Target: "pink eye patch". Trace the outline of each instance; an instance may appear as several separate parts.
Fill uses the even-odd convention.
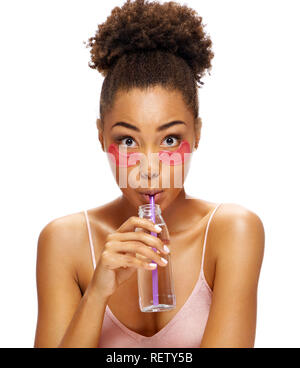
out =
[[[191,153],[189,141],[183,140],[177,150],[173,151],[163,150],[159,151],[158,156],[160,161],[165,164],[170,166],[179,165],[183,164],[187,159],[187,155],[183,155],[186,153]],[[114,143],[111,143],[108,149],[108,153],[112,155],[115,161],[117,166],[122,167],[128,167],[136,165],[136,163],[142,159],[142,153],[138,152],[132,152],[126,153],[118,150],[118,145]]]
[[[111,143],[108,149],[108,153],[111,154],[114,159],[117,166],[122,167],[128,167],[136,165],[137,161],[141,161],[142,154],[139,152],[134,152],[126,153],[118,150],[118,145],[114,143]]]
[[[188,155],[183,155],[186,153],[191,153],[189,141],[183,140],[179,146],[177,150],[173,151],[163,150],[159,151],[159,158],[164,164],[172,166],[177,165],[181,165],[187,160],[187,156],[190,156]]]

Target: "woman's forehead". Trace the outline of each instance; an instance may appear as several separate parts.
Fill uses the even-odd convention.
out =
[[[150,104],[150,103],[155,102],[159,105],[159,102],[168,103],[174,99],[178,102],[181,100],[183,104],[183,97],[181,92],[175,89],[168,89],[161,86],[154,86],[143,89],[139,88],[132,88],[129,90],[120,90],[116,93],[115,97],[115,101],[119,104],[123,102],[124,103],[134,103],[134,101],[142,102]]]
[[[114,102],[113,107],[107,115],[106,120],[113,126],[118,121],[122,121],[130,123],[136,126],[144,126],[149,124],[152,126],[158,126],[166,123],[172,120],[183,120],[188,124],[189,121],[193,122],[193,116],[184,102],[180,92],[166,90],[158,87],[146,90],[134,89],[128,92],[118,93]]]

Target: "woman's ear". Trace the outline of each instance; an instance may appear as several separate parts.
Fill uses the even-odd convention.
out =
[[[98,118],[97,117],[96,123],[98,131],[98,139],[101,145],[103,151],[105,152],[104,143],[103,132],[103,128],[101,122],[102,121]]]
[[[193,150],[196,150],[198,147],[201,135],[201,133],[202,121],[200,117],[197,117],[195,120],[195,144],[193,148]]]

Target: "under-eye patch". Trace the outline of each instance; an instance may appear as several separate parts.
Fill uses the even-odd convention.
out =
[[[183,155],[186,153],[191,153],[189,141],[183,140],[180,145],[177,149],[173,151],[163,150],[159,151],[158,156],[160,161],[165,164],[171,166],[178,165],[182,165],[186,160],[188,155]],[[139,160],[140,162],[143,154],[140,152],[124,152],[120,151],[116,143],[111,143],[108,149],[108,153],[112,155],[114,159],[117,166],[120,167],[126,167],[135,166]]]
[[[120,167],[128,167],[136,165],[137,161],[141,161],[142,154],[139,152],[130,152],[126,153],[121,151],[118,149],[118,145],[115,143],[110,144],[110,145],[108,149],[108,153],[112,154],[115,160],[116,165]]]
[[[184,140],[183,140],[177,149],[173,151],[163,150],[159,151],[159,158],[164,164],[172,166],[177,165],[182,165],[187,159],[187,155],[183,155],[186,153],[190,153],[190,145],[188,141]]]

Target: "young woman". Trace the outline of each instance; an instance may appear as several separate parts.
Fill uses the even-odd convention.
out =
[[[137,0],[115,8],[105,22],[99,26],[95,36],[89,39],[92,61],[90,67],[98,70],[105,77],[101,91],[100,116],[97,120],[98,136],[103,151],[107,153],[112,164],[115,156],[114,175],[122,193],[120,197],[104,205],[53,220],[42,229],[38,243],[37,267],[38,316],[34,347],[253,347],[255,339],[257,296],[257,289],[264,248],[264,227],[258,215],[240,205],[229,203],[217,203],[189,197],[183,186],[190,160],[173,163],[152,158],[154,153],[183,153],[191,155],[198,147],[201,129],[201,120],[198,116],[198,103],[197,84],[205,71],[211,67],[211,41],[203,30],[202,19],[190,8],[172,2],[163,4]],[[141,268],[151,270],[149,264],[140,260],[139,254],[156,262],[158,267],[166,267],[161,258],[172,259],[173,279],[176,295],[176,308],[168,311],[144,314],[139,308],[137,284],[137,269]],[[137,211],[139,206],[150,201],[147,194],[155,194],[155,203],[159,204],[170,235],[170,242],[166,244],[146,231],[159,231],[150,220],[138,218]],[[125,149],[127,158],[133,154],[143,155],[148,159],[120,164],[118,153]],[[182,173],[182,186],[174,185],[173,179]],[[132,177],[144,183],[143,187],[132,186]],[[170,179],[169,186],[164,185],[165,178]],[[136,232],[135,228],[142,228],[146,232]]]

